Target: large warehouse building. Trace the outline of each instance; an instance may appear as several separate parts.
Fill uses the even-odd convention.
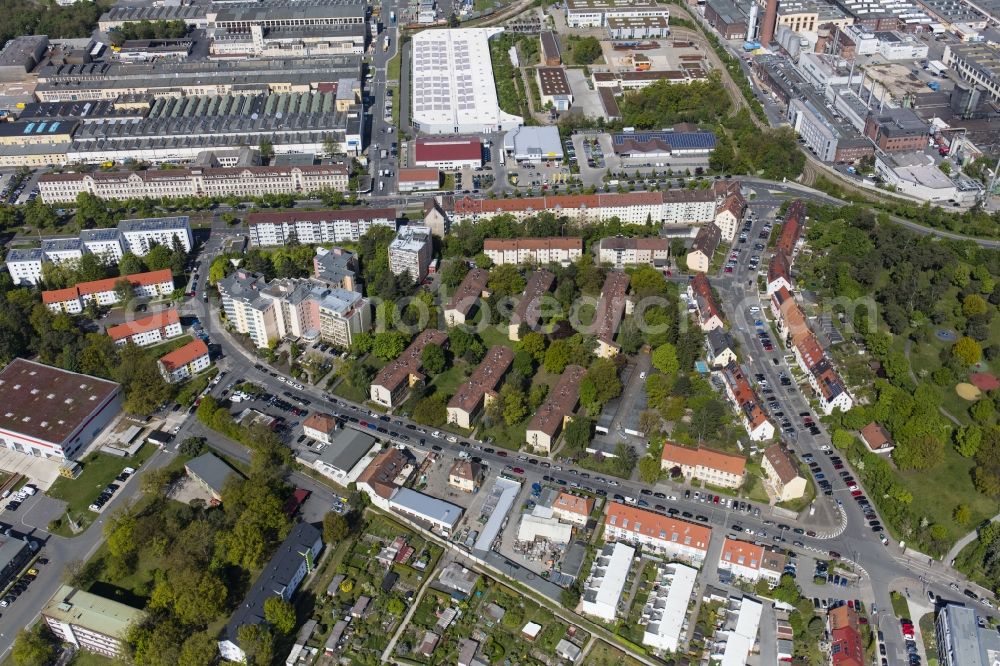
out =
[[[0,444],[8,449],[34,456],[59,460],[73,458],[90,444],[118,414],[121,408],[121,386],[114,382],[64,370],[20,358],[16,358],[0,372]]]
[[[414,127],[424,133],[433,134],[484,133],[510,130],[523,124],[523,118],[502,111],[499,107],[488,42],[489,38],[502,32],[502,28],[473,28],[467,29],[427,30],[415,35],[412,40],[413,59],[412,64],[412,119]]]

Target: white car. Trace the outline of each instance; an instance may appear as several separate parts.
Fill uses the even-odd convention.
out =
[[[646,377],[646,372],[644,371],[642,373],[641,371],[639,378],[641,379],[639,380],[644,380]]]
[[[856,484],[852,484],[847,487],[849,491],[854,491],[859,490],[859,488]]]
[[[982,604],[990,608],[994,607],[992,602],[985,598],[979,599]]]
[[[441,433],[438,431],[433,431],[431,434],[432,437],[439,438],[441,437]]]
[[[750,306],[748,311],[752,314],[756,314],[760,312],[760,307],[756,306]]]
[[[818,448],[822,451],[829,451],[831,450],[831,446],[829,445],[823,445]]]
[[[458,439],[454,435],[450,435],[446,437],[446,441],[453,443],[457,443]]]

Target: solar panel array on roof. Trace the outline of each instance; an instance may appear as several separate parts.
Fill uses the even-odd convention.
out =
[[[621,145],[630,140],[642,144],[655,140],[659,140],[667,143],[674,148],[701,148],[710,149],[715,147],[716,141],[714,133],[698,131],[700,132],[643,132],[614,134],[612,138],[614,144]]]

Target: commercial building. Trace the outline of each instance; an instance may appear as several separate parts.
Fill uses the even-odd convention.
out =
[[[939,663],[943,666],[989,666],[996,662],[996,655],[1000,653],[1000,638],[997,633],[988,627],[980,627],[975,609],[954,603],[948,603],[939,609],[935,623],[935,634]]]
[[[403,486],[416,470],[412,456],[407,449],[391,447],[381,452],[366,468],[357,479],[357,488],[368,495],[373,504],[385,510],[396,512],[416,521],[447,536],[461,518],[462,512],[461,507]]]
[[[143,611],[110,599],[66,585],[61,585],[52,598],[45,604],[40,613],[41,617],[52,632],[61,642],[70,644],[79,650],[90,651],[113,659],[126,657],[126,635],[130,628],[140,623],[146,617]]]
[[[747,39],[747,14],[731,0],[706,0],[704,11],[706,21],[721,35],[726,39]]]
[[[433,246],[433,240],[430,228],[423,226],[404,226],[399,229],[395,238],[390,242],[388,250],[389,268],[392,273],[396,275],[407,274],[414,283],[420,283],[427,275],[432,256]]]
[[[645,40],[669,37],[669,21],[667,17],[657,16],[618,16],[607,18],[605,22],[609,38],[613,40]]]
[[[558,264],[565,267],[580,258],[583,253],[583,240],[579,237],[548,237],[542,238],[485,239],[483,251],[495,265],[509,265],[528,264],[542,266],[550,264]]]
[[[49,46],[49,40],[47,36],[41,35],[23,35],[10,40],[0,50],[0,82],[19,82],[43,60]]]
[[[554,390],[547,395],[545,401],[531,419],[526,430],[526,443],[535,451],[547,455],[551,453],[552,447],[565,423],[570,419],[579,402],[579,385],[587,371],[582,366],[569,365],[564,370]]]
[[[700,228],[686,257],[687,267],[691,270],[703,273],[707,273],[710,267],[712,259],[721,241],[721,229],[712,222]]]
[[[121,299],[121,291],[116,286],[124,280],[130,284],[135,298],[152,298],[169,296],[174,288],[172,272],[168,269],[151,272],[80,283],[68,288],[42,291],[42,301],[52,312],[66,312],[70,314],[80,314],[91,301],[96,302],[97,306],[103,307],[117,304]]]
[[[424,381],[425,375],[420,372],[422,364],[422,351],[429,345],[444,347],[448,340],[447,333],[434,329],[425,329],[416,337],[399,357],[382,368],[372,381],[370,389],[370,397],[372,401],[390,409],[399,404],[406,390]]]
[[[158,368],[165,381],[169,383],[177,383],[190,378],[208,368],[211,364],[210,354],[206,342],[197,339],[161,357],[158,361]]]
[[[675,563],[657,564],[654,588],[647,598],[642,614],[646,621],[642,643],[655,649],[673,653],[679,652],[682,644],[681,637],[690,601],[696,584],[697,570],[686,565]]]
[[[497,388],[513,362],[514,354],[510,347],[495,345],[488,350],[487,354],[468,380],[460,385],[447,404],[447,422],[467,429],[471,427],[472,421],[481,409],[485,409],[494,400],[498,397]]]
[[[735,361],[720,370],[728,398],[732,402],[743,425],[751,439],[755,441],[767,440],[774,436],[775,430],[773,425],[768,419],[761,405],[759,398],[740,367]]]
[[[482,166],[483,158],[483,148],[481,140],[477,138],[447,137],[422,137],[415,140],[414,155],[414,163],[416,167],[441,169],[446,170],[458,170],[465,167],[476,168]]]
[[[306,575],[313,570],[317,558],[323,547],[322,535],[319,530],[308,523],[301,522],[296,524],[271,558],[227,624],[218,643],[221,657],[226,660],[244,663],[247,659],[246,651],[239,645],[238,630],[245,625],[265,623],[264,606],[266,600],[276,596],[288,602]]]
[[[534,270],[529,278],[524,291],[517,305],[508,325],[508,336],[510,340],[520,341],[522,326],[531,331],[537,330],[543,315],[544,296],[550,291],[555,282],[555,275],[544,269]]]
[[[860,630],[859,618],[856,609],[847,605],[841,605],[828,611],[828,620],[830,629],[831,643],[830,651],[832,666],[864,666],[866,662],[865,655],[864,643]],[[995,642],[1000,647],[1000,639]]]
[[[246,218],[251,246],[258,247],[281,246],[294,241],[303,244],[319,244],[345,242],[357,242],[371,227],[380,226],[396,229],[396,211],[391,208],[345,208],[334,210],[273,212],[252,213]]]
[[[596,355],[602,358],[607,358],[617,355],[620,347],[614,340],[616,334],[627,308],[626,294],[629,286],[629,275],[619,271],[610,271],[607,276],[603,285],[600,299],[596,307],[594,317],[591,326],[598,344]]]
[[[465,277],[453,294],[444,311],[446,325],[450,327],[465,323],[467,319],[473,314],[487,286],[489,278],[489,272],[479,268],[473,268]]]
[[[659,4],[654,0],[568,0],[566,4],[566,22],[568,27],[572,28],[595,27],[606,27],[608,19],[629,17],[640,18],[653,17],[669,20],[669,7]]]
[[[122,346],[129,343],[142,347],[155,344],[182,334],[182,329],[178,313],[175,307],[145,317],[111,327],[107,329],[107,333],[117,345]]]
[[[314,411],[302,422],[303,434],[312,440],[326,444],[330,444],[337,431],[337,419],[330,414]]]
[[[230,480],[236,478],[243,478],[242,474],[212,453],[206,453],[185,463],[185,474],[210,495],[214,504],[221,503],[223,490]]]
[[[499,131],[507,131],[523,124],[523,118],[501,111],[498,102],[488,39],[502,32],[503,28],[467,28],[460,29],[426,30],[414,35],[411,42],[412,58],[412,123],[419,132],[430,134],[485,133]]]
[[[611,543],[605,545],[594,561],[590,574],[585,582],[580,607],[582,612],[612,623],[616,620],[618,606],[635,554],[635,549],[623,543]]]
[[[633,543],[653,550],[659,554],[695,565],[700,565],[707,555],[712,531],[710,527],[677,519],[655,512],[616,502],[609,502],[605,519],[605,539]]]
[[[539,67],[535,69],[539,85],[540,99],[543,109],[552,109],[556,111],[566,111],[572,106],[574,98],[564,67]]]
[[[932,156],[922,151],[906,153],[876,153],[875,170],[885,183],[894,187],[896,191],[918,200],[928,202],[957,203],[967,205],[973,205],[982,194],[982,185],[978,182],[960,175],[953,177],[944,173]]]
[[[737,488],[744,482],[746,459],[741,456],[728,454],[700,446],[694,449],[665,442],[661,457],[661,468],[667,472],[678,466],[687,480],[696,479],[706,484],[727,488]]]
[[[707,277],[699,272],[688,284],[687,291],[689,302],[695,307],[696,320],[702,331],[707,332],[723,328],[724,324],[722,316],[722,311],[718,305]]]
[[[95,440],[105,427],[118,416],[121,408],[121,386],[114,382],[64,370],[16,357],[0,373],[0,404],[4,405],[0,419],[0,444],[8,449],[33,456],[59,460],[73,458]]]
[[[612,145],[615,152],[622,159],[631,163],[659,163],[674,157],[708,156],[715,148],[716,138],[713,132],[699,130],[695,131],[666,131],[628,132],[612,134]]]
[[[378,441],[374,437],[353,428],[342,428],[330,440],[329,445],[323,447],[318,456],[312,465],[315,470],[333,480],[342,486],[346,486],[358,479],[368,464],[369,458],[379,445]]]
[[[539,538],[543,539],[554,544],[568,544],[572,538],[573,526],[562,522],[553,517],[544,517],[533,514],[525,514],[521,516],[517,534],[517,541],[530,543]]]
[[[643,69],[634,71],[627,70],[592,72],[591,78],[594,85],[599,91],[604,88],[610,88],[617,92],[635,90],[639,90],[659,82],[664,81],[674,84],[682,84],[706,80],[707,76],[706,70],[699,65],[688,63],[680,69],[662,70]]]
[[[669,263],[670,249],[670,239],[653,237],[645,238],[616,236],[602,239],[597,244],[597,259],[599,264],[609,264],[614,268],[620,270],[627,266],[653,266],[664,269]]]
[[[151,198],[206,197],[259,197],[271,194],[305,194],[324,190],[347,191],[349,171],[341,165],[305,165],[285,167],[198,167],[140,171],[43,174],[37,183],[44,203],[74,203],[80,193],[88,193],[103,199],[120,200]]]
[[[438,168],[427,168],[413,167],[398,169],[397,176],[398,189],[400,193],[431,190],[439,190],[441,187],[441,174]]]
[[[540,41],[542,57],[542,64],[549,67],[556,67],[562,65],[561,50],[558,37],[554,31],[548,30],[540,32]]]
[[[508,157],[520,163],[528,162],[533,163],[540,163],[544,161],[562,161],[564,156],[558,128],[551,126],[523,126],[506,133],[504,137],[504,150]]]
[[[798,466],[785,449],[779,444],[774,444],[764,450],[761,465],[767,482],[771,487],[778,502],[784,502],[802,497],[805,493],[808,483],[806,479],[800,474]]]

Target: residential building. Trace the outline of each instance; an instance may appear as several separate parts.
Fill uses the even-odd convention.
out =
[[[718,564],[719,570],[727,571],[735,577],[754,582],[764,579],[775,585],[780,581],[784,566],[784,556],[780,554],[774,554],[764,546],[749,542],[727,537],[724,541]]]
[[[648,618],[644,627],[642,644],[656,649],[672,653],[680,652],[682,644],[681,635],[684,630],[688,608],[695,588],[697,573],[697,569],[678,563],[656,564],[655,586],[647,598],[642,614],[644,618]]]
[[[253,247],[281,246],[293,242],[308,244],[320,244],[346,242],[357,242],[371,227],[380,226],[396,229],[396,211],[392,208],[343,208],[335,210],[272,212],[251,213],[247,219],[250,242]]]
[[[430,345],[444,347],[448,340],[447,333],[434,329],[425,329],[416,337],[399,357],[382,368],[371,382],[370,397],[372,401],[390,409],[399,404],[406,390],[424,381],[425,375],[420,372],[422,364],[422,353],[425,347]]]
[[[42,200],[46,203],[74,203],[79,193],[88,193],[103,199],[122,200],[146,198],[211,197],[241,196],[256,197],[272,194],[304,194],[324,190],[346,191],[348,187],[348,168],[338,165],[299,165],[287,167],[197,167],[119,172],[65,173],[48,173],[39,178],[38,185]]]
[[[136,298],[152,298],[170,296],[174,289],[173,277],[169,269],[88,282],[78,283],[72,287],[42,292],[42,302],[53,312],[66,312],[70,314],[80,314],[91,300],[101,307],[114,305],[120,302],[122,293],[118,286],[123,280],[128,282],[131,287],[132,295]]]
[[[776,245],[776,252],[783,254],[791,261],[806,220],[806,209],[804,200],[797,199],[793,201],[786,212],[785,216]]]
[[[580,608],[582,613],[596,617],[608,622],[615,622],[618,611],[618,606],[635,554],[635,549],[623,543],[610,543],[605,545],[594,561],[590,574],[584,585]]]
[[[361,292],[360,283],[358,276],[359,266],[355,254],[339,247],[325,248],[320,246],[316,248],[316,254],[313,260],[313,274],[314,278],[328,288],[333,289],[337,288],[353,292]]]
[[[483,148],[481,140],[477,138],[449,137],[423,137],[417,139],[414,144],[414,166],[422,168],[433,168],[448,171],[456,171],[465,167],[476,168],[481,167],[483,162]]]
[[[549,293],[555,281],[555,275],[543,268],[532,272],[527,282],[524,293],[520,298],[508,326],[508,338],[515,341],[520,340],[522,327],[526,327],[530,331],[537,330],[543,314],[544,296]]]
[[[326,444],[331,444],[333,438],[337,431],[337,421],[335,417],[326,413],[314,411],[302,422],[303,434],[312,440]]]
[[[939,663],[943,666],[991,666],[996,663],[997,657],[1000,652],[1000,639],[997,632],[987,626],[979,626],[980,619],[974,608],[954,603],[946,603],[939,609],[935,623],[935,634]]]
[[[444,314],[446,325],[450,327],[466,323],[467,319],[473,314],[478,305],[479,300],[486,290],[489,278],[489,273],[486,269],[473,268],[465,277],[450,299],[445,309]]]
[[[314,289],[310,297],[318,299],[319,329],[321,339],[343,349],[347,349],[357,334],[368,331],[372,324],[372,315],[369,301],[359,293],[338,288],[317,293]]]
[[[760,400],[742,370],[737,363],[732,362],[720,371],[726,390],[727,395],[735,407],[741,421],[752,440],[757,441],[767,440],[774,436],[775,430],[761,406]]]
[[[620,347],[614,340],[617,331],[627,309],[626,294],[629,283],[629,277],[627,273],[616,271],[610,271],[606,277],[591,326],[598,343],[596,354],[602,358],[608,358],[617,355]]]
[[[143,347],[155,344],[182,334],[182,329],[178,313],[175,307],[145,317],[107,328],[107,333],[117,345],[121,346],[130,343]]]
[[[707,358],[711,366],[715,368],[721,368],[737,361],[736,346],[730,333],[720,328],[716,328],[709,331],[706,336]]]
[[[188,215],[171,217],[146,218],[122,220],[117,227],[122,239],[122,243],[126,251],[139,256],[145,256],[156,244],[172,249],[176,247],[182,248],[184,252],[190,252],[193,246],[193,239]]]
[[[780,252],[774,254],[769,262],[767,277],[767,292],[768,298],[781,289],[785,289],[791,292],[792,286],[791,268],[788,256]]]
[[[871,452],[882,454],[889,453],[894,449],[895,445],[889,433],[882,425],[875,422],[871,422],[860,431],[860,437]]]
[[[713,222],[700,228],[686,257],[686,264],[690,270],[704,273],[708,272],[713,257],[721,241],[721,229]]]
[[[395,238],[391,241],[388,249],[389,267],[391,272],[396,275],[407,274],[414,283],[419,283],[426,277],[432,256],[433,246],[432,236],[430,228],[423,226],[404,226],[399,229]]]
[[[0,371],[0,404],[4,405],[0,419],[0,445],[10,450],[36,457],[59,460],[72,459],[89,446],[120,413],[122,400],[121,386],[114,382],[64,370],[21,358],[16,358]]]
[[[694,565],[700,565],[707,555],[712,531],[710,527],[677,519],[655,512],[616,502],[610,502],[607,507],[604,536],[606,540],[627,542],[651,549],[660,554],[670,558],[675,558]]]
[[[146,616],[145,612],[117,601],[62,584],[40,612],[41,617],[52,632],[62,643],[68,643],[78,650],[84,650],[114,659],[125,658],[127,633],[133,627],[141,623]]]
[[[456,459],[449,471],[449,477],[448,481],[450,486],[467,493],[473,493],[478,492],[483,476],[483,469],[480,464],[472,461],[471,459]]]
[[[696,479],[708,485],[726,488],[737,488],[741,486],[745,477],[746,459],[741,456],[728,454],[700,446],[694,449],[665,442],[661,456],[661,468],[668,471],[678,466],[686,479]]]
[[[619,236],[600,239],[597,246],[597,259],[599,264],[609,264],[613,267],[620,270],[626,266],[636,266],[645,265],[665,268],[669,265],[670,247],[670,238],[639,238]]]
[[[485,409],[498,395],[496,390],[513,362],[514,353],[510,347],[495,345],[489,349],[483,360],[468,380],[459,386],[456,392],[449,401],[447,407],[448,422],[467,429],[471,427],[472,421],[481,409]]]
[[[690,302],[694,304],[698,324],[702,331],[709,332],[723,327],[722,311],[719,307],[707,277],[699,272],[688,284],[687,291]]]
[[[484,252],[495,265],[506,265],[529,264],[544,266],[550,264],[558,264],[566,266],[580,258],[583,253],[583,239],[578,237],[548,237],[544,238],[491,239],[484,239]]]
[[[273,301],[263,297],[262,293],[267,286],[265,278],[261,275],[238,269],[228,276],[217,282],[216,286],[220,295],[226,323],[238,333],[246,334],[257,347],[267,347],[279,338],[277,318],[278,314]]]
[[[420,191],[435,191],[441,189],[441,173],[439,169],[431,167],[424,168],[418,167],[411,167],[398,169],[397,176],[398,189],[400,193]]]
[[[864,644],[860,630],[860,626],[857,612],[852,606],[842,605],[828,611],[828,619],[830,630],[830,649],[832,666],[865,666],[866,662]],[[1000,640],[996,643],[1000,647]]]
[[[185,462],[185,474],[211,496],[211,503],[216,505],[222,502],[223,497],[222,493],[227,483],[232,479],[244,478],[242,474],[212,453],[207,453]]]
[[[205,342],[200,339],[196,339],[191,342],[161,357],[158,361],[159,370],[165,381],[169,383],[177,383],[190,378],[211,366],[209,350]]]
[[[777,502],[785,502],[802,497],[806,491],[808,483],[800,472],[797,464],[780,444],[776,443],[765,449],[762,457],[761,466],[764,472],[766,480],[773,490]]]
[[[365,469],[373,452],[380,446],[375,438],[354,428],[344,428],[337,431],[332,437],[328,445],[322,447],[312,464],[315,470],[342,486],[346,486],[356,481]]]
[[[667,6],[658,4],[655,0],[568,0],[565,7],[567,26],[571,28],[594,27],[606,27],[610,18],[637,18],[656,17],[668,21],[670,12]]]
[[[526,442],[533,450],[548,456],[562,428],[571,417],[578,403],[579,397],[579,385],[587,371],[582,366],[569,365],[564,370],[555,389],[546,396],[546,400],[533,416],[526,429]]]
[[[241,604],[237,608],[226,626],[218,643],[221,657],[225,660],[237,662],[246,662],[247,656],[238,639],[238,630],[244,625],[265,623],[264,606],[266,600],[276,596],[288,603],[302,581],[313,569],[323,545],[321,532],[309,523],[301,522],[295,525],[266,565]]]
[[[722,666],[743,666],[747,664],[757,642],[757,637],[763,608],[763,604],[758,600],[744,595],[742,599],[729,601],[725,621],[719,633],[724,639],[717,644],[709,659],[716,661]]]
[[[582,527],[586,526],[594,506],[594,501],[589,498],[564,492],[560,492],[552,505],[552,512],[555,517],[563,521]]]
[[[735,240],[737,231],[741,224],[748,204],[742,193],[738,191],[728,195],[718,207],[714,223],[719,227],[722,240],[730,243]]]

